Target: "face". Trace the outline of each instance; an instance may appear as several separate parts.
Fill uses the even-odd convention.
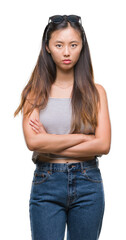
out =
[[[71,69],[76,63],[78,61],[82,47],[82,39],[79,31],[76,30],[69,25],[67,28],[54,31],[51,35],[51,37],[49,41],[49,45],[48,47],[46,46],[47,51],[51,54],[53,60],[58,68],[62,69],[67,70]]]

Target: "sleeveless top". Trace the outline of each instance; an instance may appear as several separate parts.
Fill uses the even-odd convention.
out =
[[[40,121],[43,125],[47,133],[52,134],[69,134],[70,132],[71,122],[72,118],[72,113],[71,98],[53,98],[49,97],[48,102],[45,108],[41,110],[40,109],[39,115]],[[50,153],[41,153],[34,151],[32,155],[32,159],[35,164],[37,162],[37,158],[40,154],[42,160],[42,156],[47,158],[58,159],[72,159],[72,157],[67,157]],[[81,133],[87,134],[94,133],[95,133],[94,130],[90,124],[89,124],[87,128],[86,129],[82,121],[81,128]]]

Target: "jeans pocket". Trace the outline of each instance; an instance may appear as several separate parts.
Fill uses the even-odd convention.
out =
[[[50,171],[40,170],[35,170],[34,173],[33,179],[32,183],[35,185],[36,184],[40,184],[45,182],[51,175]]]
[[[86,168],[82,170],[82,174],[85,178],[87,180],[92,181],[90,182],[101,183],[102,182],[102,178],[100,170],[98,167],[91,167],[87,168],[86,170]]]

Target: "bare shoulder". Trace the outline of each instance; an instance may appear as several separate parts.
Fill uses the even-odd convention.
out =
[[[99,93],[100,100],[100,104],[101,108],[105,110],[105,108],[108,112],[108,100],[107,93],[104,87],[103,86],[99,84],[95,84],[96,87]]]
[[[98,84],[95,84],[96,87],[99,93],[101,103],[102,102],[103,102],[107,104],[107,100],[108,102],[107,97],[107,93],[105,89],[102,85]]]
[[[100,95],[100,93],[106,94],[106,90],[105,89],[101,84],[95,83],[95,87],[96,87]]]

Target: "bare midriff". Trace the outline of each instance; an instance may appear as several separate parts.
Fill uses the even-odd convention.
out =
[[[47,158],[39,159],[39,162],[43,162],[56,163],[71,163],[80,162],[84,161],[93,160],[95,156],[91,156],[89,157],[80,157],[76,159],[75,158],[73,159],[63,159],[65,158],[61,159],[55,159]]]

